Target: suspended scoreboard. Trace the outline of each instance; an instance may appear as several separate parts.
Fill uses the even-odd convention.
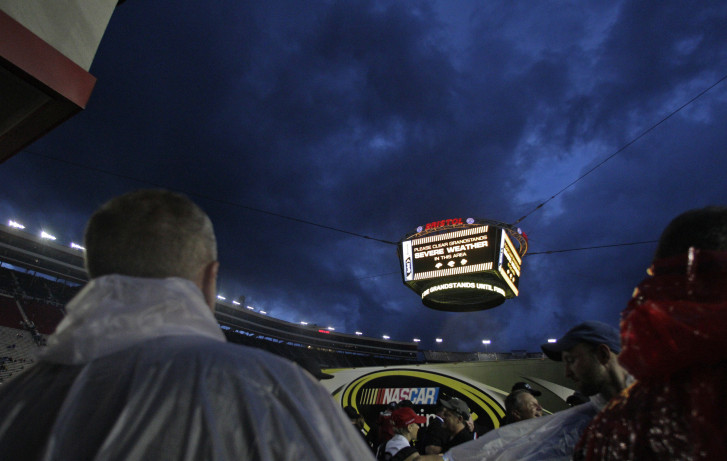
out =
[[[423,304],[434,309],[450,311],[472,311],[492,308],[519,294],[518,288],[523,256],[527,249],[527,240],[521,232],[509,225],[497,222],[468,218],[465,223],[460,219],[443,220],[418,228],[417,233],[406,236],[399,244],[399,253],[404,283],[421,296]]]

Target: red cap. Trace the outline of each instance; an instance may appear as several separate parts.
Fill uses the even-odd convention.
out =
[[[426,416],[417,415],[414,410],[408,407],[403,407],[397,409],[392,412],[391,416],[391,420],[395,427],[404,428],[408,427],[410,424],[415,423],[421,424],[426,423]]]

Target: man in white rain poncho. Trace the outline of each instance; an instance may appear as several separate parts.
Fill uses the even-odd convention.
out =
[[[261,350],[226,343],[212,312],[216,298],[217,254],[213,225],[203,211],[185,197],[165,191],[151,190],[130,193],[109,201],[91,217],[85,233],[86,265],[91,281],[67,306],[68,312],[35,365],[3,386],[0,396],[0,455],[3,459],[84,460],[288,460],[315,459],[360,460],[373,459],[369,449],[325,389],[297,365]]]
[[[509,424],[485,434],[476,440],[454,447],[443,456],[445,461],[539,461],[570,460],[582,432],[593,418],[611,398],[624,389],[631,378],[618,362],[618,354],[620,350],[619,331],[611,326],[598,322],[585,322],[574,327],[555,343],[540,346],[550,359],[564,362],[566,376],[572,380],[578,391],[590,397],[590,402],[550,415]]]

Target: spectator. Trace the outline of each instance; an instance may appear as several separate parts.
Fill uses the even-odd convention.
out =
[[[543,410],[537,399],[530,391],[523,388],[519,388],[510,393],[505,400],[506,415],[504,424],[508,424],[533,418],[541,417]]]
[[[470,410],[464,401],[457,398],[453,398],[446,400],[441,400],[441,403],[444,407],[443,418],[445,427],[449,433],[449,438],[445,442],[443,448],[444,452],[457,445],[473,440],[474,434],[467,428],[467,422],[470,421]]]
[[[443,414],[445,409],[440,400],[436,406],[434,416],[430,417],[429,421],[426,427],[420,429],[417,444],[417,448],[421,454],[438,454],[442,453],[442,448],[449,437],[448,431],[444,426]]]
[[[407,406],[401,406],[391,413],[391,420],[394,430],[394,435],[386,444],[383,459],[386,461],[410,461],[419,457],[419,453],[411,444],[412,440],[416,440],[419,429],[419,424],[426,423],[426,417],[416,414],[412,408]]]
[[[542,394],[540,391],[533,389],[531,385],[529,383],[523,382],[517,382],[512,386],[511,391],[511,393],[521,389],[527,391],[534,396],[537,397],[541,396]]]
[[[611,402],[605,410],[594,419],[583,435],[573,458],[593,460],[654,460],[658,459],[727,460],[727,396],[724,389],[727,382],[727,230],[727,207],[709,207],[687,212],[674,219],[662,233],[648,276],[638,287],[621,318],[622,364],[639,380]]]
[[[619,364],[617,355],[620,350],[618,329],[599,322],[585,322],[574,327],[555,343],[540,346],[550,359],[565,362],[566,376],[573,380],[579,391],[591,397],[591,402],[550,415],[509,424],[485,434],[476,440],[455,447],[443,456],[448,461],[495,459],[499,461],[518,460],[518,461],[568,459],[572,456],[575,444],[586,426],[608,401],[625,387],[630,377]]]
[[[344,407],[344,411],[348,417],[351,423],[356,429],[359,434],[366,444],[373,450],[373,447],[369,443],[366,437],[366,432],[364,428],[364,424],[365,422],[363,416],[351,405]]]
[[[86,459],[120,460],[155,459],[275,460],[292,459],[371,459],[371,453],[328,393],[311,375],[293,363],[258,349],[228,344],[212,314],[216,300],[217,252],[213,226],[203,211],[185,197],[165,191],[138,191],[110,200],[92,216],[85,231],[86,265],[90,281],[67,306],[68,313],[50,338],[42,359],[0,390],[0,414],[4,415],[0,431],[0,453],[7,459],[81,460]]]
[[[371,429],[367,435],[367,440],[371,446],[377,447],[376,451],[378,455],[383,452],[386,444],[394,435],[394,428],[391,420],[391,416],[394,410],[398,409],[398,403],[394,401],[388,403],[384,410],[378,415],[376,423],[376,430]]]

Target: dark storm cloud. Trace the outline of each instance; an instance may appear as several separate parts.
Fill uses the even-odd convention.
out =
[[[507,2],[284,1],[189,4],[160,1],[149,3],[127,2],[116,9],[91,70],[99,80],[87,109],[30,147],[31,151],[95,168],[91,170],[24,152],[2,165],[1,212],[22,212],[37,224],[53,221],[79,239],[86,216],[108,197],[140,186],[161,185],[191,194],[215,221],[222,264],[219,292],[230,299],[245,295],[248,303],[280,318],[407,340],[419,335],[425,347],[435,347],[434,337],[444,337],[443,350],[484,350],[481,339],[492,339],[490,350],[531,349],[580,321],[596,318],[614,324],[652,257],[653,244],[525,257],[520,296],[490,311],[456,314],[429,310],[401,281],[395,246],[250,210],[255,208],[393,242],[427,222],[454,217],[479,217],[511,222],[527,214],[520,226],[530,235],[530,252],[654,240],[671,217],[691,207],[724,202],[726,90],[720,85],[535,212],[530,211],[726,73],[727,10],[718,1],[685,7],[678,2],[567,2],[520,5]]]

